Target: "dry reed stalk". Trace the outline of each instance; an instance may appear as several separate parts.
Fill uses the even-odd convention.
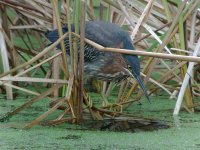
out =
[[[73,61],[74,67],[74,77],[75,83],[79,83],[78,82],[78,71],[79,73],[78,64],[78,52],[77,43],[75,42],[72,43],[73,45],[74,54],[73,52],[74,55],[72,56],[74,57]],[[77,84],[75,84],[73,91],[74,93],[73,92],[73,97],[74,99],[78,99],[78,97],[79,85]]]
[[[69,80],[69,82],[67,90],[65,96],[67,100],[67,102],[70,108],[72,114],[72,118],[75,119],[76,117],[75,112],[73,106],[72,104],[71,106],[70,98],[71,94],[73,97],[72,93],[73,94],[72,92],[73,88],[72,90],[74,82],[75,80],[74,81],[74,76],[72,76]]]
[[[100,1],[99,12],[99,20],[103,20],[103,7],[104,7],[102,3],[102,1]]]
[[[4,78],[0,78],[0,81],[11,81],[26,82],[40,82],[47,83],[62,84],[68,84],[68,81],[67,80],[53,79],[48,79],[38,78],[24,77],[2,77]]]
[[[0,48],[1,52],[0,50],[1,54],[3,67],[4,72],[8,71],[10,70],[10,66],[9,63],[7,50],[6,45],[2,31],[1,29],[0,32]],[[13,98],[13,92],[11,87],[6,86],[6,93],[7,99],[8,99],[12,100]],[[0,28],[2,28],[2,22],[0,18]],[[8,77],[10,76],[9,74]],[[10,83],[11,85],[11,82]]]
[[[55,42],[48,47],[47,47],[41,52],[39,54],[32,58],[27,62],[25,62],[25,63],[18,66],[0,75],[0,79],[1,78],[16,71],[20,69],[25,68],[25,67],[30,65],[42,57],[46,54],[51,50],[57,46],[60,42],[61,41],[68,36],[68,33],[65,34],[61,37]]]
[[[70,13],[70,5],[68,0],[66,4],[67,18],[67,24],[69,35],[69,42],[70,46],[69,44],[70,48],[70,57],[72,72],[72,74],[75,74],[75,71],[73,70],[78,69],[73,65],[75,65],[74,60],[74,54],[72,45],[72,41],[71,28],[71,21],[70,16],[71,18]]]
[[[135,27],[135,23],[130,16],[127,11],[124,5],[123,5],[121,0],[119,0],[117,1],[121,9],[126,17],[127,21],[128,20],[132,27]]]
[[[77,105],[74,105],[75,108],[77,108],[76,112],[75,116],[76,114],[76,122],[79,123],[83,121],[83,117],[82,108],[83,100],[84,78],[84,48],[85,42],[84,44],[85,34],[85,17],[86,9],[86,5],[84,0],[81,0],[81,11],[80,28],[80,47],[79,68],[78,66],[79,72],[79,86],[80,88],[78,94]]]
[[[90,0],[88,2],[89,9],[93,17],[94,16],[95,16],[94,8],[93,3],[93,2],[94,1]]]
[[[187,44],[186,38],[187,39],[188,39],[187,35],[189,35],[185,32],[186,30],[186,23],[188,23],[183,21],[184,17],[182,16],[184,15],[183,12],[180,16],[178,25],[179,29],[179,33],[180,47],[182,49],[188,49]],[[187,108],[189,109],[188,107],[192,105],[193,105],[193,98],[192,98],[193,96],[191,92],[191,88],[188,86],[190,85],[188,85],[185,92],[184,96],[185,98],[184,97],[186,104]],[[185,65],[181,68],[180,69],[180,74],[181,78],[185,78],[184,77],[187,72],[187,67],[189,66]],[[191,112],[195,112],[194,111],[193,107],[192,109],[190,109]],[[180,5],[180,3],[177,4]]]
[[[194,45],[195,39],[195,30],[196,24],[195,26],[197,18],[196,15],[197,17],[197,10],[196,10],[192,17],[191,29],[190,36],[190,42],[189,40],[190,44]]]
[[[149,37],[150,36],[152,35],[150,33],[148,34],[143,37],[139,39],[134,41],[133,43],[136,44],[141,41],[144,40],[144,39]],[[159,32],[157,31],[161,30],[166,27],[171,25],[172,22],[168,22],[168,23],[155,30],[153,31],[155,32]]]
[[[90,40],[85,38],[85,42],[91,45],[101,51],[113,52],[116,53],[127,54],[134,55],[145,56],[158,58],[174,60],[187,61],[194,62],[198,62],[198,63],[200,62],[200,58],[199,57],[189,56],[180,55],[168,54],[161,53],[155,52],[146,52],[138,50],[130,50],[126,49],[112,48],[104,47]],[[80,36],[74,33],[72,33],[76,36],[80,38]]]
[[[45,21],[46,23],[51,22],[51,19],[53,18],[44,17],[40,14],[36,12],[28,10],[30,9],[30,6],[27,10],[27,8],[24,8],[28,6],[23,6],[22,4],[18,4],[19,5],[21,6],[17,6],[17,4],[18,3],[13,2],[15,3],[12,2],[11,4],[10,0],[8,4],[8,1],[4,1],[0,0],[0,3],[6,6],[8,6],[14,9],[19,11],[24,15],[30,18],[38,20],[37,19],[40,21]]]
[[[83,91],[84,101],[83,102],[88,109],[91,115],[94,120],[103,120],[103,119],[102,115],[98,112],[100,111],[95,110],[98,109],[94,106],[93,105],[92,101],[90,97],[86,91],[85,90]]]
[[[58,79],[60,74],[59,73],[59,65],[58,60],[59,62],[58,58],[56,58],[53,60],[53,64],[52,68],[53,70],[52,71],[53,77],[54,79]],[[53,11],[53,29],[57,29],[57,25],[55,11]],[[53,94],[55,98],[56,97],[59,95],[59,91],[57,90],[55,90]],[[54,54],[58,53],[57,49],[55,47],[54,50]],[[57,0],[56,3],[57,5]]]
[[[172,74],[177,70],[187,63],[188,62],[182,62],[180,63],[173,68],[169,71],[167,72],[156,81],[163,84],[168,81],[168,76],[169,78],[170,74]],[[151,90],[151,88],[154,88],[154,86],[153,86],[148,89],[150,89],[151,93],[152,92],[155,91],[155,89],[152,91]]]
[[[183,98],[186,88],[188,85],[188,83],[192,73],[194,65],[194,62],[190,62],[186,73],[185,76],[185,77],[182,84],[179,94],[176,104],[173,115],[178,115],[179,113]],[[198,42],[194,51],[193,56],[197,56],[198,52],[199,54],[200,48],[200,37],[198,41]]]
[[[78,59],[78,53],[76,53],[77,51],[76,44],[74,48],[75,48],[73,52],[73,44],[71,32],[71,24],[72,24],[71,20],[70,3],[68,0],[64,5],[65,9],[66,9],[67,17],[67,26],[69,34],[68,39],[69,39],[70,55],[70,62],[67,63],[70,64],[71,67],[70,72],[71,77],[73,74],[74,78],[73,78],[76,82],[77,80],[77,71],[78,73],[77,69],[78,71],[77,65],[78,61],[77,57]],[[67,103],[69,104],[72,115],[73,121],[77,119],[76,108],[74,106],[74,101],[77,100],[78,100],[77,94],[78,92],[77,93],[77,88],[74,83],[74,85],[72,91],[72,96],[71,100]]]
[[[66,108],[63,112],[56,120],[60,120],[64,118],[65,115],[69,112],[70,112],[70,108]]]
[[[62,105],[62,103],[66,100],[64,96],[64,98],[60,98],[62,99],[51,108],[46,112],[44,113],[36,119],[26,125],[25,126],[23,129],[29,129],[35,125],[39,124],[42,120],[50,114],[54,112],[58,107]]]
[[[44,60],[37,64],[21,72],[14,76],[16,76],[17,77],[27,73],[27,72],[31,72],[30,71],[39,67],[43,64],[51,60],[56,58],[56,57],[60,56],[62,52],[59,52],[57,53],[45,60]]]
[[[47,8],[52,9],[52,7],[51,3],[47,2],[48,1],[35,0],[34,0],[37,4],[43,6],[43,8]]]
[[[197,1],[192,1],[188,7],[189,7],[187,12],[185,13],[183,21],[187,21],[185,20],[189,18],[187,17],[194,11],[198,4],[199,4],[200,0],[195,0]],[[170,36],[169,39],[172,39],[174,37],[178,30],[178,26],[176,26]]]
[[[34,92],[25,88],[20,87],[12,84],[6,83],[3,84],[7,87],[8,87],[22,91],[29,94],[36,95],[36,96],[40,94],[36,92]],[[0,85],[2,82],[3,81],[0,81]]]
[[[161,39],[156,35],[158,34],[155,34],[155,33],[149,25],[144,23],[143,26],[157,41],[161,44],[162,44],[162,43]],[[133,26],[131,27],[134,27],[134,22],[131,20],[138,20],[136,17],[132,16],[133,17],[128,16],[128,11],[127,10],[122,7],[124,6],[121,6],[123,13],[127,15],[125,16],[129,18],[128,19],[129,23]],[[165,46],[164,47],[168,53],[171,53],[169,49]],[[138,11],[142,13],[142,11],[140,10]],[[121,4],[119,5],[124,5],[122,4]],[[153,19],[154,21],[156,20],[154,19]],[[159,22],[158,24],[160,24]]]
[[[51,108],[46,112],[40,116],[36,119],[34,120],[30,123],[25,126],[24,129],[29,129],[33,126],[38,124],[40,122],[46,117],[50,114],[54,112],[58,107],[62,105],[64,101],[69,101],[70,97],[71,97],[73,82],[74,81],[70,79],[69,82],[66,94],[66,97],[61,98],[58,103],[57,103]]]
[[[163,5],[165,9],[166,18],[168,21],[169,22],[170,20],[170,23],[172,19],[173,21],[173,17],[171,12],[170,11],[169,6],[166,0],[162,0]],[[174,47],[178,47],[177,40],[176,42],[176,37],[175,36],[172,38]]]
[[[171,69],[168,65],[164,60],[160,60],[163,65],[167,68],[167,70],[171,71]],[[174,75],[175,79],[176,79],[180,81],[181,81],[181,78],[174,72],[171,73]],[[179,64],[178,62],[175,66]],[[174,66],[173,65],[173,67],[174,67]]]
[[[154,84],[160,88],[158,89],[161,89],[165,91],[167,92],[165,93],[168,93],[170,97],[172,94],[172,93],[160,83],[155,80],[151,78],[148,80]],[[146,77],[147,76],[142,73],[142,76]]]
[[[169,37],[171,33],[176,25],[178,21],[179,16],[180,18],[181,13],[185,6],[187,2],[187,0],[184,0],[181,5],[178,9],[178,12],[174,18],[174,20],[173,20],[171,25],[164,38],[161,45],[160,46],[157,50],[156,52],[162,52],[164,48],[169,41],[170,40]],[[144,79],[144,83],[147,83],[149,78],[156,63],[158,59],[149,59],[148,63],[147,64],[143,70],[143,73],[146,74],[146,78]],[[132,93],[132,89],[136,88],[133,86],[128,95],[126,96],[129,97]],[[140,98],[142,96],[141,92],[138,96]]]
[[[24,1],[29,4],[26,5],[31,6],[35,9],[37,10],[34,10],[43,14],[45,14],[45,16],[51,18],[52,17],[50,13],[45,10],[44,7],[43,7],[39,5],[34,1],[32,0],[33,1],[27,0]]]
[[[6,39],[7,50],[10,55],[10,65],[13,67],[17,66],[19,64],[18,61],[17,53],[11,41],[11,32],[8,27],[9,27],[9,23],[8,16],[6,12],[7,11],[7,7],[5,7],[1,6],[2,18],[2,31],[4,35],[5,41]]]
[[[62,28],[59,15],[58,8],[58,7],[55,0],[53,0],[52,3],[54,12],[55,12],[56,23],[57,23],[59,37],[62,37],[63,35]],[[66,50],[64,42],[64,39],[62,39],[60,43],[61,44],[62,56],[62,60],[64,61],[62,61],[64,69],[66,69],[66,71],[65,71],[67,74],[66,79],[70,78],[69,77],[68,63],[67,65],[66,62],[67,64]]]
[[[46,91],[41,94],[37,96],[25,103],[21,106],[11,112],[6,113],[1,119],[0,117],[0,120],[4,120],[6,118],[12,117],[14,115],[18,113],[31,105],[36,102],[40,100],[54,91],[54,90],[59,88],[63,86],[62,84],[57,84],[59,85],[56,85]]]
[[[186,102],[188,106],[193,105],[193,104],[191,96],[190,88],[187,88],[187,92],[184,94],[186,94],[185,96]],[[169,10],[168,9],[168,5],[167,7],[166,1],[163,0],[163,4],[165,5],[166,11],[167,14],[169,19],[171,18]],[[183,18],[182,20],[183,16],[178,20],[182,21],[180,24],[179,22],[180,29],[181,29],[183,22],[186,18],[184,16],[184,19]],[[181,46],[182,46],[181,48],[185,49],[185,43],[184,45],[182,44],[184,40],[181,38],[182,37],[184,37],[184,35],[180,35],[181,42],[182,40]],[[188,66],[185,66],[185,68],[184,66],[182,70],[181,68],[181,73],[183,77],[186,71],[186,67]],[[177,43],[175,37],[173,37],[175,47],[177,47]],[[170,38],[172,37],[177,30],[179,28],[176,28],[172,34]],[[185,31],[181,31],[183,32],[179,32],[183,34]],[[187,10],[187,9],[188,8],[184,9]],[[189,10],[188,12],[190,12]],[[193,111],[192,109],[191,111]]]
[[[42,125],[47,126],[52,126],[59,125],[60,124],[69,122],[70,124],[72,122],[73,118],[63,118],[59,120],[53,120],[44,122]]]
[[[113,52],[125,54],[137,55],[142,56],[144,56],[158,58],[166,59],[175,60],[185,61],[194,62],[200,63],[200,58],[195,56],[189,56],[179,55],[169,54],[159,53],[151,52],[147,52],[136,50],[119,49],[114,48],[104,48],[100,50],[104,51]]]
[[[144,10],[137,23],[132,33],[132,35],[131,35],[133,40],[134,40],[137,33],[142,23],[144,22],[145,18],[147,18],[150,13],[150,9],[152,8],[153,4],[153,0],[150,0],[146,6]]]

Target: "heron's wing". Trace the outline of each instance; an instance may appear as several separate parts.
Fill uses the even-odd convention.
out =
[[[119,47],[119,44],[124,43],[124,41],[128,36],[127,32],[126,32],[114,23],[108,23],[101,21],[88,21],[86,22],[85,33],[85,37],[105,47]],[[101,52],[99,51],[95,48],[88,44],[85,44],[85,61],[90,61],[95,60],[99,56],[104,54],[104,52]],[[46,36],[52,43],[56,41],[59,38],[57,29],[52,31],[46,34]],[[64,40],[66,48],[67,53],[69,54],[69,40],[70,39],[66,38]],[[64,34],[65,33],[69,31],[68,30],[67,26],[62,29]],[[74,25],[71,25],[71,29],[73,33],[75,29],[74,26]],[[78,44],[78,49],[80,48],[80,44]],[[60,44],[56,47],[60,48]]]
[[[52,44],[53,43],[59,39],[58,31],[56,28],[55,30],[47,32],[45,35],[49,40]],[[64,39],[65,47],[66,47],[66,51],[69,55],[70,51],[70,47],[69,38],[68,37]],[[67,27],[63,27],[62,30],[63,33],[67,33],[68,32],[68,28]],[[71,25],[72,32],[74,32],[74,25]],[[61,48],[60,45],[61,44],[57,45],[57,48],[60,49]]]
[[[101,21],[88,21],[87,23],[86,21],[85,36],[85,37],[105,47],[116,47],[120,44],[119,43],[123,42],[124,37],[127,36],[127,33],[118,26],[116,24],[112,23],[108,23]]]
[[[84,54],[85,52],[84,57],[86,62],[88,61],[92,61],[98,58],[99,55],[103,55],[103,52],[102,52],[98,50],[94,47],[86,43],[84,47]],[[58,34],[58,31],[57,29],[46,33],[45,35],[49,40],[52,44],[53,43],[57,40],[58,40],[59,36]],[[67,54],[70,55],[70,44],[69,39],[67,36],[64,40],[65,45]],[[63,27],[62,29],[63,33],[64,33],[68,32],[68,28],[67,27]],[[80,45],[80,41],[76,41],[78,42],[77,46],[78,50],[79,53]],[[74,25],[71,25],[71,29],[73,33],[75,30]],[[57,47],[59,49],[61,48],[59,44]],[[72,36],[72,39],[74,39],[74,36]],[[90,32],[89,35],[91,35]],[[87,39],[87,36],[86,37]]]

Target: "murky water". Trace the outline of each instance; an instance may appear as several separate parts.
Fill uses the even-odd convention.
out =
[[[152,131],[162,129],[166,129],[170,127],[171,126],[162,121],[157,120],[143,119],[130,118],[129,116],[128,120],[126,117],[122,118],[120,116],[119,120],[118,118],[112,119],[108,119],[101,121],[84,121],[86,122],[82,125],[88,129],[92,130],[94,129],[102,131],[107,131],[124,132],[135,132],[148,131]]]

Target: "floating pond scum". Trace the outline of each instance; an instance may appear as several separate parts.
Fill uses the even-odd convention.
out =
[[[111,82],[105,82],[93,79],[87,80],[84,71],[84,44],[86,43],[94,47],[100,51],[134,55],[138,55],[141,66],[141,74],[150,99],[149,105],[157,105],[153,99],[157,96],[162,96],[167,97],[168,101],[175,100],[176,102],[171,108],[171,114],[178,115],[181,110],[192,113],[198,110],[200,93],[199,75],[200,28],[199,21],[200,15],[199,6],[200,0],[183,1],[151,0],[148,1],[144,0],[133,1],[127,0],[103,0],[99,1],[87,0],[45,0],[41,1],[35,0],[28,1],[20,0],[12,0],[6,1],[0,0],[1,10],[0,25],[1,59],[0,66],[3,71],[0,75],[0,94],[7,94],[6,99],[17,99],[18,96],[27,96],[27,101],[0,116],[2,122],[30,107],[34,104],[44,99],[48,99],[48,110],[38,116],[26,124],[23,128],[28,129],[38,124],[43,123],[46,125],[56,125],[66,123],[81,123],[88,120],[104,120],[97,123],[91,122],[91,127],[112,130],[129,130],[134,131],[141,126],[142,130],[146,130],[154,128],[166,128],[169,126],[162,122],[149,119],[140,120],[131,118],[127,120],[127,109],[141,103],[142,95],[142,91],[133,77],[116,84]],[[116,24],[128,32],[135,50],[120,49],[120,45],[114,48],[105,46],[85,38],[85,22],[91,20],[101,20],[105,22],[111,22]],[[51,44],[44,34],[54,29],[58,30],[58,40]],[[63,33],[62,27],[67,26],[69,32]],[[66,56],[66,47],[69,48],[70,56]],[[69,45],[65,45],[65,39],[69,39]],[[45,119],[52,115],[55,117],[48,120]],[[74,30],[71,30],[71,24],[74,24]],[[160,111],[162,111],[163,106],[160,106]],[[97,92],[98,96],[92,92]],[[136,116],[140,114],[132,114]]]

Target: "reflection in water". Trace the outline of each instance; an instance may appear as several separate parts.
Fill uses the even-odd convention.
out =
[[[178,115],[173,115],[173,119],[174,127],[178,128],[176,129],[181,129],[180,116]]]

